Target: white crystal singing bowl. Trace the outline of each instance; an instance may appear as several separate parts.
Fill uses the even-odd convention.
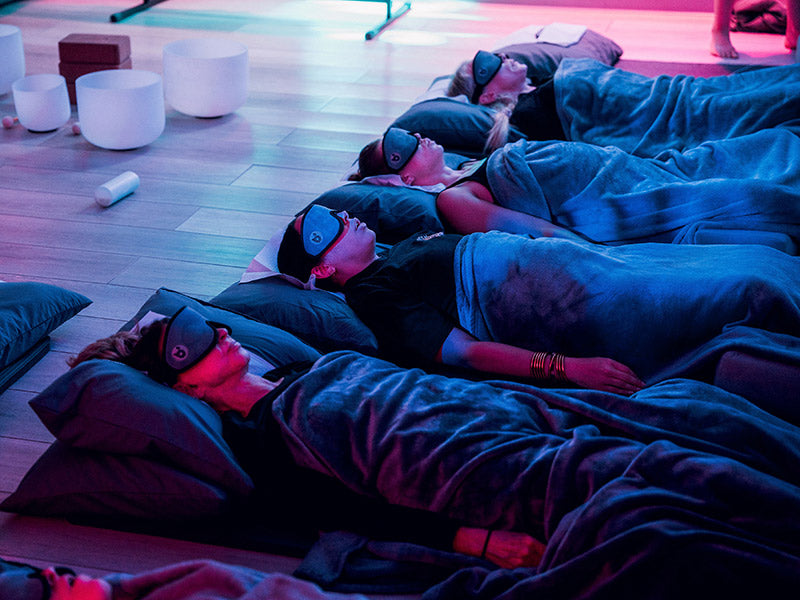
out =
[[[13,82],[12,89],[15,108],[20,124],[32,132],[47,132],[57,129],[66,123],[71,115],[71,108],[65,78],[57,74],[37,74],[21,78]]]
[[[162,79],[160,75],[150,71],[126,69],[115,69],[89,73],[76,79],[76,91],[78,114],[82,134],[91,143],[104,149],[121,150],[138,148],[154,142],[163,132],[165,125],[165,112]]]
[[[246,102],[249,79],[249,60],[247,47],[239,42],[215,38],[191,38],[168,43],[163,49],[163,71],[166,102],[178,111],[191,116],[209,118],[222,116],[234,112]]]
[[[8,93],[12,90],[12,83],[25,75],[25,61],[21,30],[16,26],[4,24],[0,24],[0,95]]]

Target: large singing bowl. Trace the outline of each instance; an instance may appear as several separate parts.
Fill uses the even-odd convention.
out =
[[[191,116],[209,118],[222,116],[235,111],[246,102],[249,79],[249,60],[247,47],[239,42],[214,38],[191,38],[168,43],[163,49],[163,71],[166,102],[178,111]]]
[[[79,77],[76,81],[76,91],[78,114],[82,134],[91,143],[104,149],[121,150],[138,148],[154,142],[163,132],[165,125],[165,112],[162,79],[160,75],[150,71],[126,69],[96,71]]]
[[[0,95],[5,94],[11,91],[13,82],[21,78],[25,75],[25,61],[21,30],[16,26],[4,24],[0,24]]]

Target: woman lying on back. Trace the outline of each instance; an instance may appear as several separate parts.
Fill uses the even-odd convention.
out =
[[[530,84],[525,65],[505,55],[479,51],[472,60],[462,63],[454,75],[447,96],[464,96],[472,103],[493,109],[495,122],[487,137],[486,152],[506,144],[510,123],[530,140],[567,140],[614,146],[639,156],[651,157],[666,149],[683,150],[707,141],[745,135],[773,127],[788,127],[796,133],[800,131],[800,68],[798,64],[747,70],[730,75],[702,78],[683,75],[649,78],[588,59],[565,59],[558,67],[553,78],[536,87]]]
[[[392,127],[380,138],[363,147],[359,157],[359,171],[352,179],[387,175],[406,186],[442,186],[435,203],[442,219],[453,231],[464,234],[494,230],[545,237],[582,237],[594,242],[612,245],[643,242],[689,243],[760,243],[794,254],[800,246],[800,171],[785,167],[800,158],[800,138],[784,129],[772,129],[737,138],[710,142],[683,152],[667,152],[657,159],[635,157],[613,147],[602,147],[576,142],[519,142],[509,144],[478,161],[468,161],[456,168],[446,166],[443,148],[430,139]]]

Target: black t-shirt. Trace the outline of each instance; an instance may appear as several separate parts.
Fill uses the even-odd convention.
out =
[[[534,90],[525,94],[521,94],[509,120],[510,124],[514,126],[527,136],[528,140],[567,140],[556,107],[553,79],[551,79],[539,86]]]
[[[343,288],[347,303],[376,336],[382,353],[398,364],[416,366],[434,364],[436,356],[447,336],[458,323],[453,266],[455,249],[462,236],[438,232],[413,236],[391,247],[366,269],[349,280]]]
[[[405,541],[445,550],[452,550],[452,543],[459,524],[435,513],[391,505],[382,500],[356,494],[333,478],[296,464],[284,439],[279,424],[272,414],[272,404],[289,385],[308,371],[310,364],[298,364],[297,368],[291,370],[275,390],[271,391],[255,404],[246,418],[232,411],[223,415],[223,435],[243,469],[253,478],[256,488],[255,502],[257,509],[278,519],[282,526],[292,528],[302,537],[314,537],[321,531],[348,530],[376,540]],[[270,372],[264,378],[272,379]]]

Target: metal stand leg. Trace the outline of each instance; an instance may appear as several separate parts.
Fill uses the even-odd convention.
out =
[[[167,0],[143,0],[141,4],[111,15],[109,20],[112,22],[118,22],[135,14],[148,9],[151,7],[166,1]]]
[[[365,34],[365,39],[368,41],[374,38],[395,21],[409,11],[411,7],[410,2],[406,2],[394,13],[392,13],[392,0],[385,0],[387,7],[387,15],[386,20],[373,29],[369,31]]]

